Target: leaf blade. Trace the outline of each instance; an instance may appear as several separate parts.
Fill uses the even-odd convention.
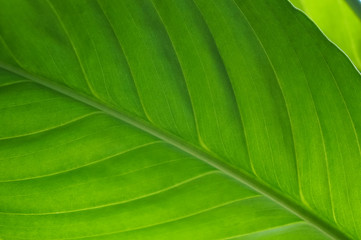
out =
[[[354,160],[359,158],[358,144],[359,118],[356,93],[347,88],[346,81],[339,82],[344,72],[353,67],[321,35],[315,27],[287,4],[280,2],[278,8],[268,6],[266,2],[236,1],[224,1],[215,5],[207,1],[187,1],[183,3],[131,1],[122,8],[116,5],[125,3],[106,1],[100,2],[100,8],[94,1],[87,7],[82,3],[62,3],[54,1],[50,5],[34,8],[24,1],[20,1],[24,9],[12,9],[9,4],[9,13],[26,10],[33,12],[54,7],[62,22],[52,13],[43,15],[29,14],[10,24],[24,24],[25,17],[50,20],[36,28],[40,35],[32,35],[24,42],[21,37],[28,33],[26,28],[18,26],[19,32],[2,32],[3,39],[15,39],[2,48],[16,52],[0,54],[4,68],[97,109],[155,136],[250,186],[304,218],[336,237],[346,238],[343,234],[357,236],[357,210],[359,195],[357,189],[359,164]],[[86,42],[86,36],[96,38],[94,33],[83,34],[75,29],[83,29],[84,21],[71,25],[78,12],[83,12],[85,19],[97,19],[98,24],[106,25],[111,47],[121,52],[116,61],[123,64],[119,74],[105,78],[107,61],[113,66],[112,57],[97,51],[94,42],[86,45],[95,50],[88,53],[81,45]],[[28,62],[34,57],[23,51],[26,43],[38,43],[37,47],[44,50],[52,46],[56,49],[44,54],[35,67]],[[115,99],[114,95],[109,92],[119,81],[133,84],[129,92],[118,87],[117,91],[126,96]],[[64,76],[59,74],[60,65],[56,71],[55,56],[72,69]],[[350,70],[348,81],[359,90],[358,73]],[[176,37],[194,25],[196,30],[188,34],[187,44]],[[172,22],[172,13],[184,16],[186,25]],[[264,28],[267,22],[272,23],[272,29],[279,33],[279,38],[274,38],[271,31]],[[203,40],[196,44],[192,38],[198,31],[202,31]],[[313,66],[304,60],[311,62],[320,61],[321,72],[315,72]],[[315,55],[300,51],[310,45],[315,51]],[[297,26],[296,31],[283,25],[290,20]],[[338,168],[339,159],[343,159],[348,171]],[[219,84],[220,88],[199,88],[210,83]],[[48,26],[56,26],[52,32],[57,38],[49,37]],[[187,11],[188,16],[177,10],[178,5]],[[214,119],[201,118],[205,113],[213,115]],[[121,16],[114,10],[124,9],[126,14]],[[130,25],[136,32],[124,34]],[[285,43],[284,48],[279,49],[277,40]],[[286,10],[284,16],[278,16],[279,9]],[[295,81],[288,66],[297,73]],[[332,112],[337,112],[335,119],[328,119]],[[213,76],[209,74],[213,66],[217,67]],[[282,54],[283,49],[289,50],[290,56]],[[93,95],[87,87],[94,84]],[[350,220],[344,213],[355,214]],[[326,86],[328,90],[323,92],[319,86]],[[320,82],[309,81],[319,76]],[[23,69],[13,66],[16,61]],[[338,71],[336,66],[341,63],[343,67]],[[78,156],[68,155],[74,159],[82,159]],[[119,80],[119,76],[127,76],[125,80]],[[259,8],[272,10],[258,12]],[[88,84],[85,80],[82,74],[88,76]],[[258,23],[260,13],[264,19]],[[101,29],[95,24],[93,31]],[[98,42],[108,42],[105,37]],[[156,79],[149,83],[149,76]],[[112,227],[117,228],[114,223],[108,222]],[[309,114],[303,118],[305,109]],[[45,41],[37,36],[46,36]],[[57,49],[64,49],[60,55]],[[234,98],[227,95],[233,92]],[[9,78],[8,74],[4,74],[5,79]],[[217,118],[223,113],[228,115]],[[15,99],[14,93],[9,99]]]

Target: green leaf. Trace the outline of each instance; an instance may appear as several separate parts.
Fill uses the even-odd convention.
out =
[[[152,0],[61,0],[1,0],[0,19],[0,238],[5,240],[26,239],[340,239],[361,238],[361,154],[359,140],[361,128],[361,77],[344,54],[328,41],[310,20],[285,0]]]
[[[324,32],[328,38],[341,48],[351,59],[358,69],[361,69],[361,20],[354,12],[347,3],[346,0],[320,0],[316,1],[310,0],[290,0],[293,4],[305,12],[320,28]],[[355,0],[355,7],[360,8],[358,0]],[[351,4],[354,0],[350,0]]]

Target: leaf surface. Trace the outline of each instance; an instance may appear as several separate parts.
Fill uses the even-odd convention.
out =
[[[48,1],[4,0],[0,11],[0,107],[1,111],[0,148],[0,237],[4,239],[297,239],[360,238],[361,232],[361,174],[361,154],[359,140],[361,125],[361,81],[359,74],[345,56],[323,36],[311,21],[285,1],[242,0],[154,0]]]
[[[358,69],[361,69],[361,20],[354,12],[347,3],[347,1],[338,0],[330,1],[320,1],[298,0],[292,0],[291,2],[297,7],[306,13],[320,28],[324,32],[328,38],[340,47],[351,59]],[[354,10],[360,8],[359,1],[354,1],[357,8]],[[348,2],[352,4],[352,0]]]

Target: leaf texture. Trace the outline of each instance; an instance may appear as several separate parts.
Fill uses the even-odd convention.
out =
[[[359,1],[349,1],[350,6],[347,3],[347,1],[338,0],[330,1],[320,1],[298,0],[292,0],[291,2],[297,7],[303,11],[316,23],[329,39],[339,46],[350,58],[358,69],[361,69],[361,27],[361,21],[359,17],[350,7],[353,3],[357,9],[353,9],[356,11],[360,8]]]
[[[245,0],[121,0],[84,0],[74,1],[2,0],[0,12],[0,117],[0,238],[5,239],[328,239],[357,239],[361,237],[361,155],[359,139],[361,128],[361,76],[343,53],[327,40],[312,22],[287,1]]]

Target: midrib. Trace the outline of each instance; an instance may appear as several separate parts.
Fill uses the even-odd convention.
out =
[[[223,163],[216,155],[205,151],[186,142],[179,138],[153,126],[146,122],[106,106],[90,98],[80,94],[67,87],[47,80],[43,78],[29,73],[20,69],[10,66],[6,64],[0,63],[0,68],[27,79],[80,102],[97,109],[111,116],[135,127],[164,141],[217,169],[224,173],[226,175],[236,180],[260,193],[294,214],[308,222],[314,227],[318,229],[334,239],[350,239],[350,237],[314,214],[279,193],[241,169],[236,169]]]

